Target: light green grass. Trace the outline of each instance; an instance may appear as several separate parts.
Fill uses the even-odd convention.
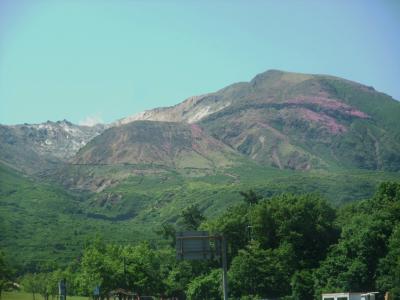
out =
[[[32,300],[33,298],[31,293],[19,292],[3,292],[2,295],[2,300]],[[88,298],[89,297],[71,296],[67,296],[67,299],[70,300],[87,300]],[[40,300],[44,299],[41,295],[37,294],[35,294],[35,298],[36,300]],[[49,299],[52,299],[50,295]]]

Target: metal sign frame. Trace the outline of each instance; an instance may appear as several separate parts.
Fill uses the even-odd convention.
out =
[[[177,259],[181,260],[185,259],[192,260],[202,260],[211,259],[213,256],[213,252],[210,246],[210,237],[207,232],[203,231],[193,232],[192,230],[187,232],[178,232],[176,235],[176,249]]]
[[[176,245],[177,259],[202,260],[211,259],[213,256],[213,252],[210,247],[210,240],[216,240],[215,248],[216,256],[221,256],[223,276],[222,280],[223,290],[223,299],[226,300],[228,299],[228,292],[227,269],[226,238],[222,235],[209,235],[208,232],[202,231],[191,231],[187,232],[176,232]],[[185,241],[192,241],[197,242],[197,244],[189,243],[192,247],[185,247]],[[202,245],[202,247],[197,247],[198,245]]]

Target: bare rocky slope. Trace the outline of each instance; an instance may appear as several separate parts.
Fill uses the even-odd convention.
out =
[[[79,126],[65,120],[54,122],[49,121],[41,124],[25,124],[10,126],[0,125],[0,161],[14,168],[31,174],[45,169],[52,168],[61,163],[64,163],[74,156],[76,152],[94,137],[102,133],[106,126],[100,124],[93,126]]]
[[[72,161],[75,164],[101,165],[124,164],[150,164],[179,169],[184,168],[210,168],[221,167],[231,165],[236,158],[240,157],[236,152],[223,143],[205,133],[200,126],[193,124],[152,121],[136,121],[127,124],[109,128],[102,134],[95,138],[79,151]]]

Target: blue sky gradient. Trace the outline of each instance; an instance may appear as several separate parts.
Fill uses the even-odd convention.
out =
[[[174,105],[190,96],[214,91],[234,82],[249,80],[257,74],[270,69],[307,73],[320,73],[338,76],[373,86],[378,90],[400,99],[400,1],[347,0],[323,1],[174,1],[164,0],[160,1],[44,0],[0,0],[0,124],[31,123],[67,119],[75,123],[95,120],[109,122],[154,107]]]

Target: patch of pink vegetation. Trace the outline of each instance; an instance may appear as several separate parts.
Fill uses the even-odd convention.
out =
[[[330,131],[331,133],[336,134],[342,133],[347,131],[347,128],[341,124],[337,123],[335,119],[322,113],[317,113],[313,111],[306,109],[302,108],[297,110],[297,113],[298,111],[300,117],[307,120],[312,122],[316,122],[320,123]]]
[[[356,117],[365,118],[369,118],[369,116],[363,112],[359,111],[355,109],[351,109],[349,112],[349,114]]]
[[[192,136],[195,138],[201,137],[203,134],[203,132],[200,126],[196,124],[192,124],[190,125]]]
[[[337,100],[325,97],[321,97],[311,96],[309,97],[301,96],[298,97],[293,99],[289,99],[283,102],[285,103],[292,104],[314,104],[319,106],[323,108],[341,111],[341,112],[351,116],[362,118],[369,118],[369,116],[363,112],[360,111],[348,105]]]

